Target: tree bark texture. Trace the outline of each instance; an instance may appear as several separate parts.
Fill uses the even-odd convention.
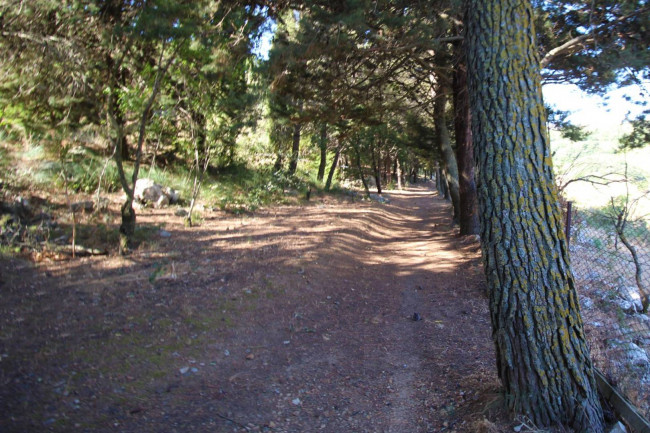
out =
[[[477,196],[475,178],[474,161],[469,100],[467,85],[467,73],[465,61],[456,63],[453,84],[455,123],[456,152],[459,175],[459,225],[460,235],[475,235],[480,233],[477,208]]]
[[[568,425],[580,432],[600,433],[604,430],[602,413],[579,308],[553,175],[533,24],[533,10],[529,0],[470,0],[468,4],[467,57],[475,156],[477,165],[477,182],[483,258],[488,283],[491,317],[497,356],[497,368],[505,389],[506,402],[510,409],[526,415],[539,427],[554,424]]]
[[[458,223],[460,212],[460,198],[458,178],[459,173],[455,154],[451,146],[451,141],[449,131],[446,124],[445,113],[447,101],[447,96],[443,88],[439,86],[434,108],[434,120],[438,145],[443,157],[443,161],[447,174],[448,185],[453,207],[453,220]]]

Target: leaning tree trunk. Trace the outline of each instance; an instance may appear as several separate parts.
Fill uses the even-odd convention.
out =
[[[498,372],[504,386],[507,405],[512,410],[526,415],[539,427],[554,424],[567,424],[579,432],[599,433],[604,431],[603,417],[582,322],[575,285],[569,263],[568,246],[562,230],[562,219],[553,175],[533,23],[534,16],[530,0],[469,0],[468,5],[468,71],[481,227],[481,241],[489,292],[489,298]]]
[[[434,108],[434,118],[437,143],[443,156],[443,161],[447,174],[448,185],[453,207],[453,218],[454,222],[458,222],[460,213],[460,198],[458,178],[458,167],[455,155],[451,146],[451,142],[449,132],[446,124],[445,113],[447,98],[445,90],[439,85]]]
[[[358,171],[358,175],[361,181],[367,198],[370,196],[370,192],[369,187],[364,175],[363,169],[361,163],[361,155],[359,150],[357,146],[353,149],[355,150],[356,158],[356,166]]]
[[[328,191],[330,190],[333,178],[341,152],[341,144],[337,145],[335,154],[329,171],[328,176],[326,181],[325,190]]]
[[[477,194],[475,181],[473,148],[471,128],[471,120],[467,82],[467,72],[465,62],[460,60],[455,67],[453,84],[455,124],[456,152],[459,175],[459,227],[460,235],[475,235],[480,233],[477,208]]]

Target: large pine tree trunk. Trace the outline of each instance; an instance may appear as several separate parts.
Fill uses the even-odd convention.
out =
[[[436,130],[436,138],[441,152],[443,156],[443,161],[447,174],[448,187],[453,207],[453,220],[458,223],[460,211],[460,198],[458,178],[458,167],[455,155],[451,146],[450,135],[446,124],[445,113],[447,100],[447,96],[442,86],[439,86],[434,108],[434,119]]]
[[[605,429],[591,362],[584,334],[574,282],[569,264],[568,247],[562,229],[562,220],[553,176],[533,24],[533,11],[529,0],[469,0],[468,5],[468,70],[481,228],[481,241],[489,292],[489,300],[499,375],[503,383],[508,407],[531,418],[538,426],[561,424],[570,426],[579,432],[601,433]]]
[[[456,64],[453,83],[455,122],[456,152],[459,175],[459,223],[460,235],[473,235],[480,233],[477,208],[477,197],[474,168],[474,162],[471,126],[471,119],[467,86],[467,73],[465,63],[461,61]]]

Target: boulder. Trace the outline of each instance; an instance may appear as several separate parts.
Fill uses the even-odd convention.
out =
[[[647,354],[645,350],[634,343],[628,341],[623,347],[629,364],[639,367],[646,368],[650,366],[650,361]]]
[[[170,204],[175,204],[179,201],[180,197],[179,193],[175,190],[169,187],[165,187],[164,192],[164,193],[169,199]]]
[[[637,287],[631,286],[626,286],[620,287],[617,290],[619,297],[616,301],[616,303],[621,309],[627,313],[634,313],[641,312],[643,309],[640,292]]]
[[[143,178],[137,180],[134,192],[135,201],[141,204],[150,204],[157,208],[166,207],[167,205],[177,203],[180,198],[178,192],[169,187],[164,187],[161,185],[156,183],[151,179],[147,178]]]

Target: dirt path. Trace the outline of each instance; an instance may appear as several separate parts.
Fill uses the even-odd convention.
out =
[[[476,401],[485,399],[495,386],[493,354],[477,244],[463,242],[450,227],[448,204],[424,187],[386,193],[390,204],[340,203],[318,198],[307,206],[271,209],[243,219],[210,213],[199,228],[186,229],[172,211],[148,211],[139,217],[140,224],[163,225],[171,237],[157,236],[128,258],[84,259],[73,262],[43,262],[35,266],[13,261],[2,261],[0,319],[0,431],[95,431],[210,432],[251,431],[296,432],[394,432],[479,431],[474,424]],[[412,321],[415,312],[423,320]]]

